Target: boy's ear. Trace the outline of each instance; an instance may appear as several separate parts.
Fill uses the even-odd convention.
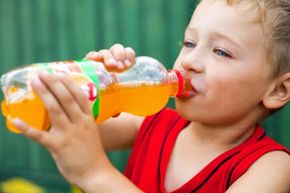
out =
[[[273,85],[263,99],[263,103],[266,108],[269,109],[277,109],[285,105],[290,99],[290,72],[287,72],[275,81]]]

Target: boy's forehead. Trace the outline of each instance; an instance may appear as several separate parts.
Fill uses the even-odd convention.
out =
[[[219,24],[222,28],[222,26],[231,28],[236,27],[243,25],[250,25],[254,23],[255,22],[249,22],[250,18],[253,18],[254,15],[248,12],[244,12],[240,10],[236,6],[228,5],[225,0],[205,0],[200,3],[195,10],[190,21],[189,25],[201,25],[199,26],[210,24]]]
[[[203,0],[197,7],[194,12],[190,21],[189,26],[193,22],[197,23],[200,21],[206,24],[205,22],[219,23],[223,26],[231,25],[227,27],[235,27],[235,25],[250,25],[254,24],[263,25],[259,20],[257,23],[257,18],[260,14],[259,9],[255,6],[252,0],[252,3],[241,3],[244,2],[248,2],[248,0],[245,0],[240,3],[232,5],[228,4],[226,0]]]
[[[217,3],[225,5],[227,7],[231,8],[240,13],[243,14],[243,18],[249,22],[261,22],[262,13],[261,12],[260,8],[255,0],[212,0],[201,0],[197,7],[207,6],[208,5],[212,5],[215,3]]]
[[[255,45],[263,39],[263,32],[261,23],[254,22],[250,22],[249,19],[250,15],[238,10],[238,8],[232,5],[228,5],[225,0],[204,0],[199,4],[194,13],[187,28],[186,33],[191,33],[194,31],[199,31],[199,33],[210,33],[214,36],[226,37],[230,39],[238,44],[251,44]]]

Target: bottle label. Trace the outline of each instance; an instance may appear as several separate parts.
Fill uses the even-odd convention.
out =
[[[84,63],[84,62],[88,63],[88,62],[84,60],[85,61],[75,61],[70,60],[66,61],[51,62],[47,63],[37,63],[33,65],[38,66],[47,70],[47,72],[52,73],[66,73],[71,72],[82,73],[82,70],[79,64],[80,63]]]
[[[89,80],[90,81],[86,81],[86,84],[80,84],[81,88],[85,91],[90,101],[93,102],[93,114],[96,118],[99,114],[100,97],[100,92],[99,79],[96,73],[95,62],[84,60],[81,60],[77,61],[62,61],[58,62],[40,63],[35,64],[33,65],[38,66],[45,69],[49,73],[76,73],[71,77],[74,79],[80,79],[84,77],[81,77],[82,74],[86,76]]]
[[[91,63],[93,62],[79,61],[80,66],[84,74],[92,80],[94,82],[88,84],[89,92],[88,91],[89,96],[89,100],[94,101],[93,108],[93,114],[96,118],[99,114],[100,97],[100,89],[99,78],[96,73],[95,64]]]

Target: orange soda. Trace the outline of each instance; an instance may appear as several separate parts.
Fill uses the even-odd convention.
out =
[[[170,96],[178,96],[182,91],[184,86],[184,82],[181,74],[177,71],[167,71],[161,63],[151,57],[136,57],[136,63],[128,69],[122,72],[113,72],[106,69],[103,63],[99,62],[86,60],[80,61],[53,62],[49,63],[41,63],[25,66],[11,71],[1,76],[1,85],[4,96],[1,106],[3,115],[6,119],[6,125],[10,131],[18,133],[18,129],[13,124],[13,119],[17,117],[37,129],[44,130],[48,130],[50,126],[49,115],[44,105],[39,97],[33,91],[30,85],[30,81],[38,75],[39,71],[45,70],[51,73],[62,73],[67,75],[78,85],[83,89],[91,103],[94,115],[97,123],[102,122],[116,114],[123,112],[127,112],[139,116],[147,116],[158,112],[166,105]]]

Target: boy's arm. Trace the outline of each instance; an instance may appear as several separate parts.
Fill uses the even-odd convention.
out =
[[[139,193],[143,192],[128,179],[118,170],[112,166],[109,166],[110,169],[106,168],[105,170],[101,171],[100,170],[94,171],[92,170],[91,174],[90,174],[85,177],[83,177],[81,181],[80,181],[76,184],[80,189],[86,193],[122,193],[120,192],[129,193]]]
[[[27,137],[32,139],[47,148],[56,162],[58,169],[69,182],[78,186],[88,193],[107,192],[119,192],[123,190],[127,192],[140,192],[134,184],[130,182],[127,178],[117,171],[110,162],[104,150],[103,143],[107,146],[115,147],[121,144],[130,144],[136,134],[139,125],[142,121],[142,119],[131,116],[122,115],[118,118],[120,122],[118,126],[114,120],[100,126],[96,125],[92,112],[91,105],[82,89],[78,86],[68,77],[55,74],[40,73],[39,76],[32,80],[31,85],[36,94],[40,97],[47,110],[51,124],[50,131],[45,131],[37,130],[28,125],[24,122],[18,119],[14,119],[14,125]],[[109,133],[116,125],[127,133],[127,137],[121,136],[119,132],[115,132],[114,136],[118,136],[122,139],[117,143],[112,140],[108,140]],[[107,50],[103,50],[103,55],[109,54]],[[115,48],[123,50],[123,48],[117,45]],[[133,119],[141,121],[133,121]],[[100,139],[104,136],[104,139]]]
[[[255,193],[259,192],[268,193],[289,193],[290,187],[290,157],[287,153],[280,151],[275,151],[266,154],[255,162],[243,176],[242,176],[233,184],[231,186],[226,193]]]
[[[84,93],[72,80],[65,76],[60,76],[52,74],[41,74],[32,82],[31,86],[39,96],[43,102],[48,112],[51,123],[51,127],[49,131],[45,131],[37,130],[28,125],[24,122],[16,118],[14,121],[15,126],[26,136],[34,140],[48,149],[56,162],[58,168],[63,175],[69,182],[78,186],[88,192],[117,192],[122,188],[131,192],[138,192],[139,190],[123,176],[117,171],[110,162],[104,150],[102,143],[99,129],[95,122],[90,105],[89,101]]]
[[[125,113],[123,113],[116,118],[112,118],[99,125],[98,126],[100,133],[102,144],[105,150],[116,150],[125,149],[131,147],[132,145],[138,130],[144,118]],[[102,50],[89,52],[85,57],[85,59],[90,60],[98,61],[104,63],[108,70],[118,71],[122,71],[128,68],[134,64],[135,58],[135,52],[132,48],[128,47],[124,47],[123,45],[119,44],[115,44],[109,49],[104,49]]]
[[[133,115],[126,113],[121,113],[118,117],[112,118],[98,125],[98,126],[100,133],[102,144],[105,150],[119,150],[126,149],[132,147],[134,141],[140,126],[143,121],[144,117],[140,117],[135,115]]]

